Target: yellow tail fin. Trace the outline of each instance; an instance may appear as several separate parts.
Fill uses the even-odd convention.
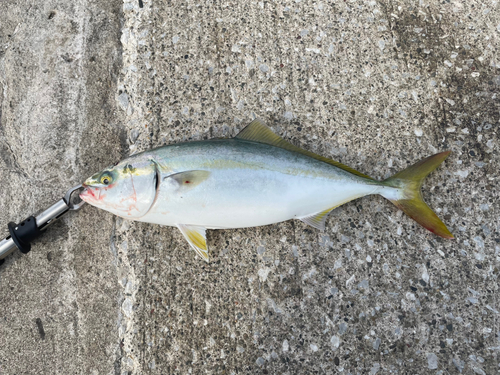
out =
[[[449,239],[454,238],[446,226],[423,200],[420,190],[423,182],[426,176],[440,165],[452,151],[446,151],[426,158],[391,177],[381,182],[387,186],[398,188],[403,190],[403,198],[397,199],[389,199],[394,204],[422,226],[439,236]]]

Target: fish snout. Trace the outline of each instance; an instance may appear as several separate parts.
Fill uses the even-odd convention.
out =
[[[90,195],[89,190],[87,186],[83,184],[82,187],[84,188],[83,191],[80,192],[79,196],[83,201],[87,201],[89,196]]]
[[[98,200],[98,194],[97,189],[91,187],[87,185],[83,184],[82,186],[84,189],[79,195],[80,198],[84,201],[88,203]]]

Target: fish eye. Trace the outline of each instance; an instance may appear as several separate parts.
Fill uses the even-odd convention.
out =
[[[104,174],[100,179],[101,184],[105,185],[109,185],[112,181],[112,179],[110,175],[106,174]]]

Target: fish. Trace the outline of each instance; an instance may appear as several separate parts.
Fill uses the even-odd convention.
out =
[[[338,162],[295,146],[275,133],[260,120],[255,119],[233,138],[186,142],[168,145],[135,154],[85,180],[80,196],[83,201],[126,219],[175,227],[179,229],[189,244],[203,260],[209,262],[209,253],[206,241],[206,230],[264,226],[293,219],[297,219],[319,230],[324,231],[326,218],[332,210],[350,201],[369,195],[382,195],[422,226],[437,235],[446,239],[454,238],[446,226],[423,200],[421,193],[421,186],[426,176],[440,165],[451,152],[445,151],[426,158],[387,179],[379,181]]]

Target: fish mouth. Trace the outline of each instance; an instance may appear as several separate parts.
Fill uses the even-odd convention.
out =
[[[83,186],[84,187],[83,191],[79,194],[80,199],[81,199],[86,202],[88,202],[89,199],[88,199],[90,195],[89,190],[87,187]]]
[[[84,189],[79,195],[80,199],[88,203],[96,202],[99,198],[100,194],[100,191],[91,187],[87,185],[83,184],[82,186]]]

